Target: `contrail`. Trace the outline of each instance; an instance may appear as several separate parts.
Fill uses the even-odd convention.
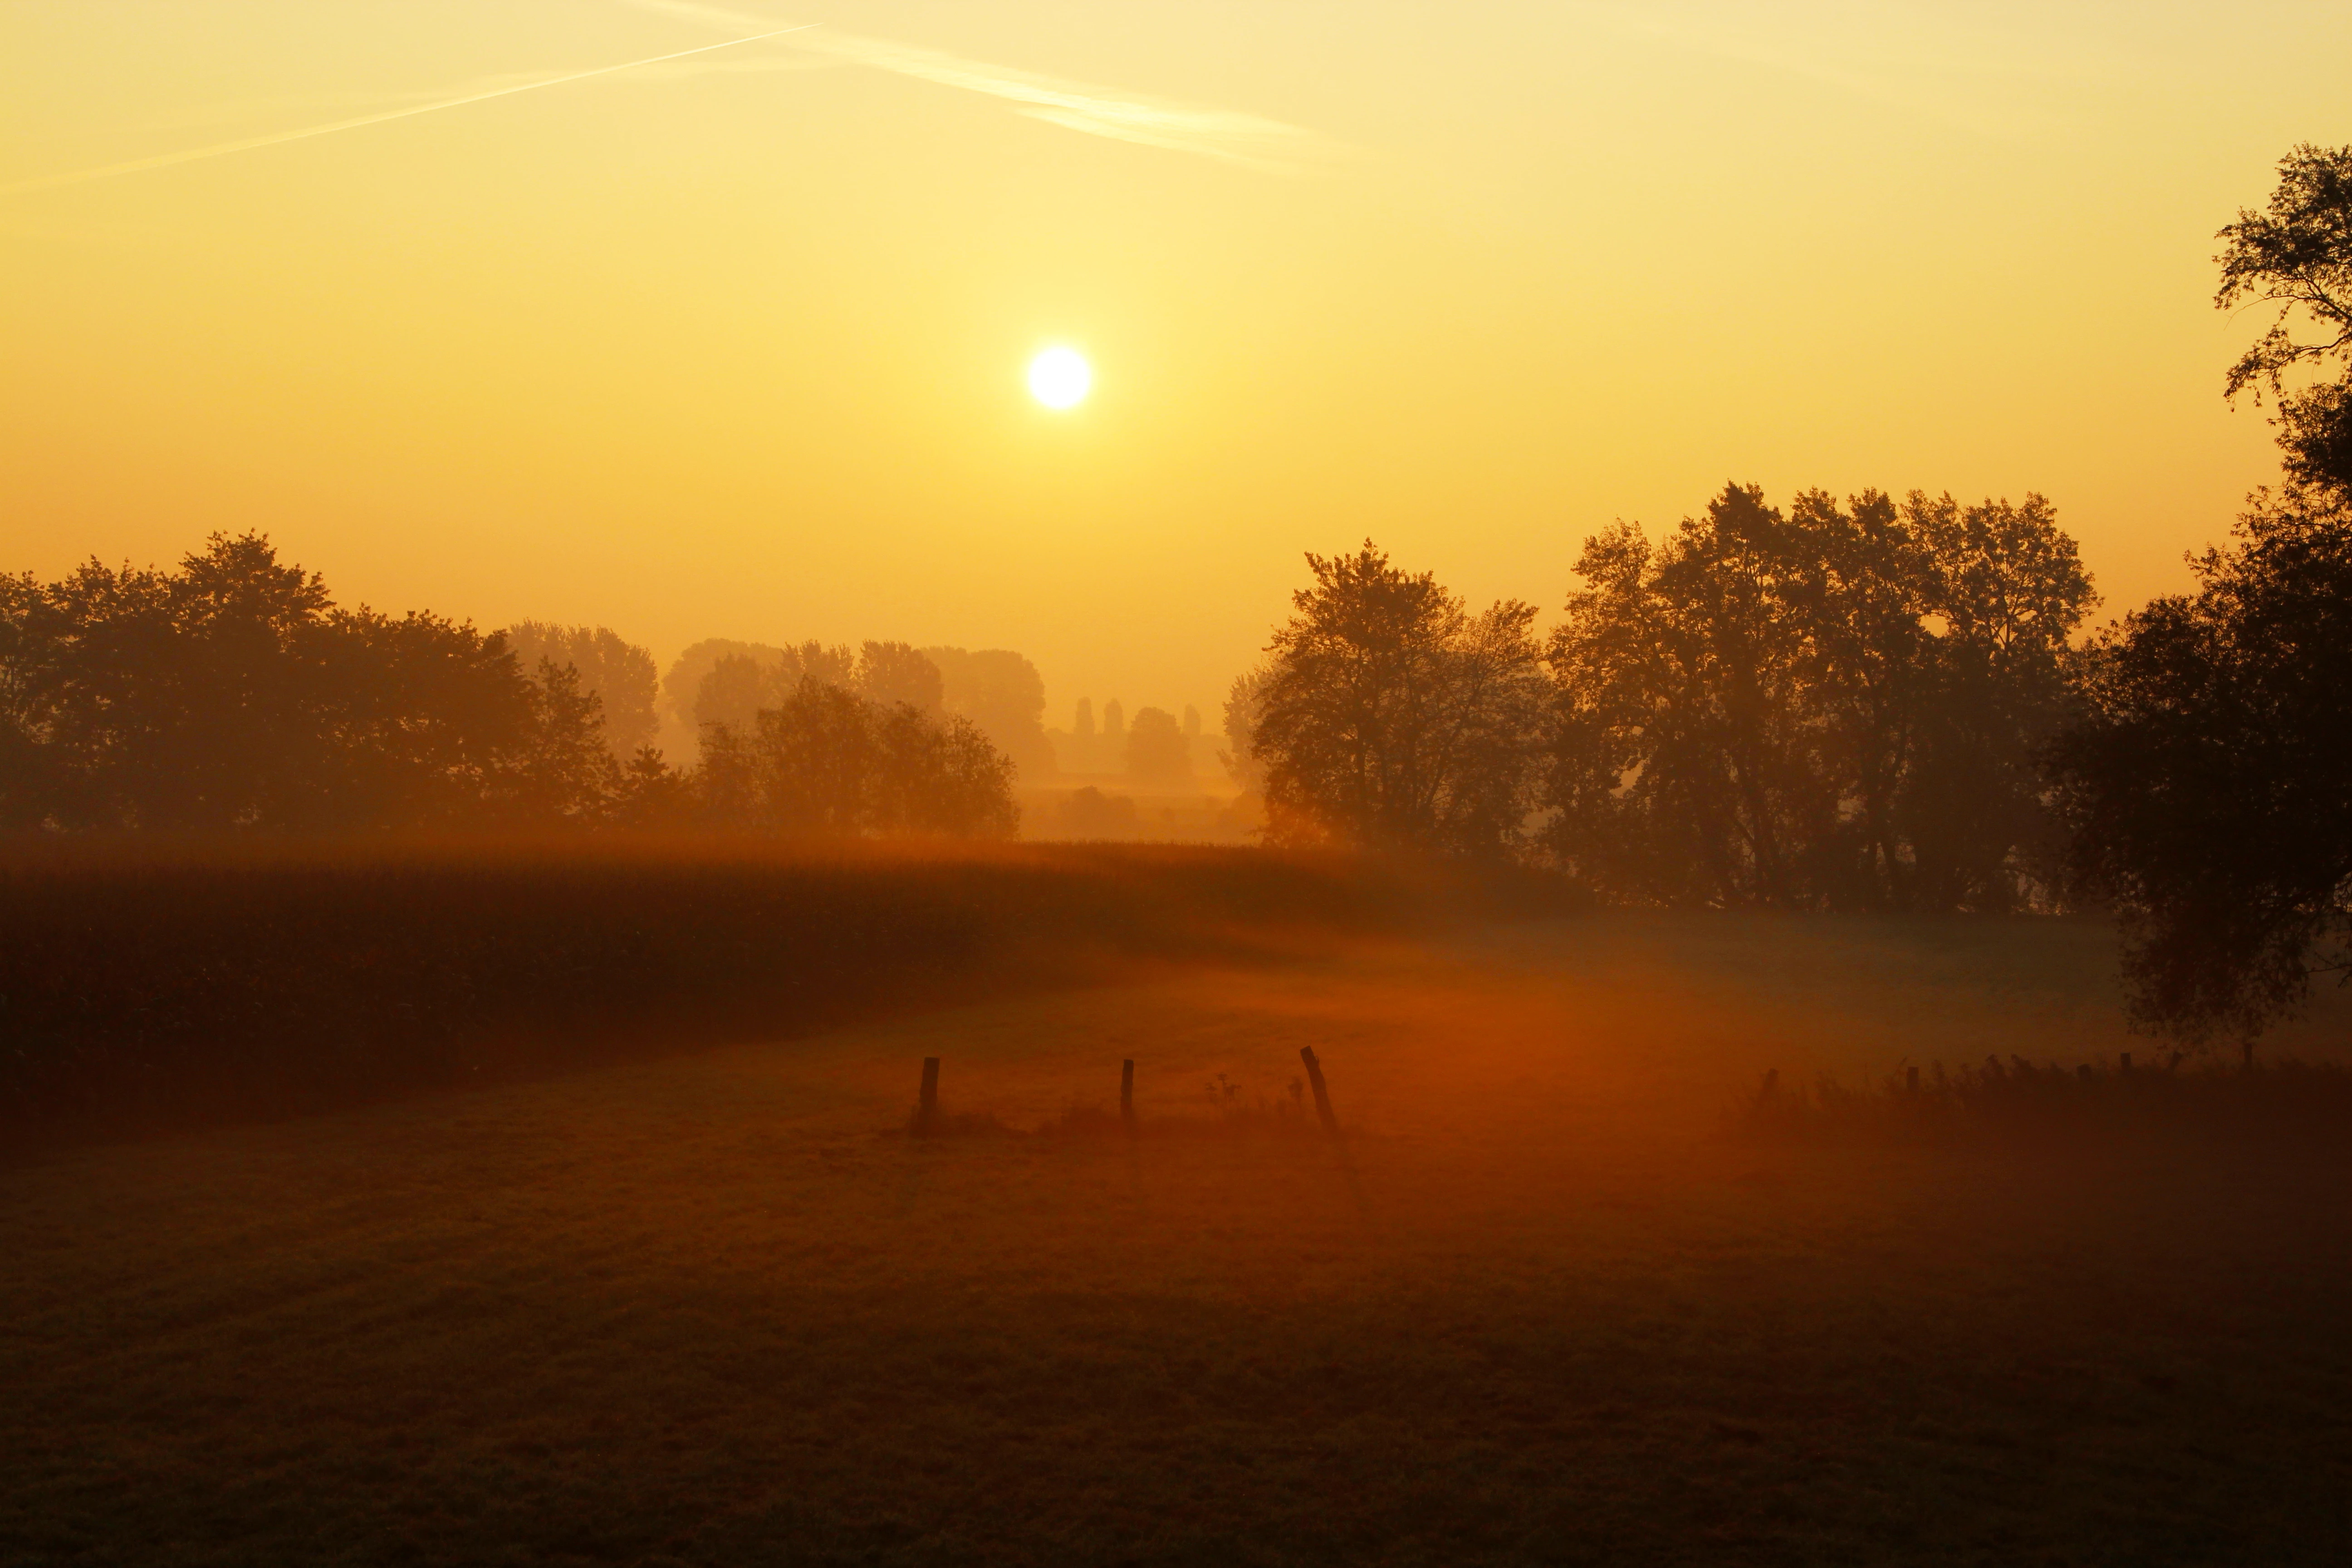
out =
[[[1309,130],[1231,110],[1163,101],[1117,89],[1096,87],[825,28],[817,37],[787,47],[1012,101],[1023,114],[1088,134],[1210,156],[1272,173],[1298,174],[1332,163],[1348,150]],[[683,16],[723,27],[756,26],[767,18],[693,0],[626,0],[636,8]]]
[[[667,54],[333,122],[0,185],[0,195],[9,195],[111,177],[319,136],[689,57],[807,29],[818,24],[803,24]]]

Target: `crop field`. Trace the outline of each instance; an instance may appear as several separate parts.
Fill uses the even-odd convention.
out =
[[[2324,1140],[1842,1146],[1738,1136],[1736,1108],[1770,1068],[1790,1085],[2011,1056],[2074,1069],[2153,1047],[2122,1033],[2102,928],[2058,922],[1919,923],[1589,914],[1418,933],[1340,932],[1272,957],[1217,957],[972,1001],[287,1118],[44,1151],[0,1172],[0,1562],[64,1563],[2343,1563],[2352,1548],[2352,1149]],[[2265,1049],[2338,1060],[2348,1013],[2334,999]],[[1345,1139],[1326,1139],[1294,1087],[1304,1045],[1325,1065]],[[938,1056],[951,1137],[907,1134],[923,1058]],[[1121,1060],[1136,1061],[1136,1135],[1115,1114]]]

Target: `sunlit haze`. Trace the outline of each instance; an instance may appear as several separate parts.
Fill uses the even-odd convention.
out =
[[[172,562],[215,528],[260,527],[349,600],[474,619],[605,624],[667,660],[697,638],[893,640],[1022,650],[1044,671],[1054,723],[1080,698],[1210,710],[1303,580],[1300,555],[1376,540],[1475,599],[1519,595],[1556,616],[1580,539],[1622,516],[1666,527],[1735,478],[1782,499],[1800,486],[2050,497],[2115,611],[2170,587],[2275,465],[2262,410],[2223,406],[2220,374],[2260,323],[2212,310],[2214,229],[2269,189],[2281,154],[2352,127],[2352,6],[2276,0],[2222,5],[1939,3],[1288,5],[845,0],[826,10],[614,0],[449,4],[16,0],[0,11],[0,304],[7,567],[54,575],[80,558]],[[1038,349],[1066,341],[1107,374],[1055,379]]]

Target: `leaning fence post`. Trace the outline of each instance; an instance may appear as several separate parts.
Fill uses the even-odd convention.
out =
[[[1133,1104],[1133,1092],[1135,1062],[1131,1058],[1123,1060],[1119,1104],[1122,1124],[1131,1136],[1135,1131],[1136,1123]]]
[[[928,1057],[923,1059],[916,1126],[917,1132],[927,1133],[935,1130],[938,1113],[938,1090],[940,1059],[936,1057]]]
[[[1326,1082],[1318,1058],[1311,1047],[1301,1047],[1300,1053],[1313,1093],[1321,1124],[1328,1134],[1338,1137],[1339,1131],[1328,1097]]]

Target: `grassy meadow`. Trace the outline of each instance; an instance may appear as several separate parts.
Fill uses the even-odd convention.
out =
[[[1901,1065],[2017,1055],[2068,1067],[2151,1048],[2119,1026],[2109,936],[2095,924],[1587,915],[1426,928],[1337,921],[1181,957],[711,1042],[704,1026],[564,1071],[38,1152],[0,1169],[0,1562],[64,1563],[2337,1563],[2352,1558],[2352,1152],[2341,1141],[1929,1148],[1752,1141],[1725,1131],[1763,1071],[1865,1083]],[[943,1108],[994,1127],[932,1140],[905,1134],[922,1057],[941,1057]],[[1292,1099],[1301,1045],[1321,1058],[1348,1137],[1335,1146]],[[2274,1048],[2329,1059],[2352,1016],[2334,999]],[[1122,1058],[1136,1059],[1139,1136],[1121,1137],[1111,1110]]]

